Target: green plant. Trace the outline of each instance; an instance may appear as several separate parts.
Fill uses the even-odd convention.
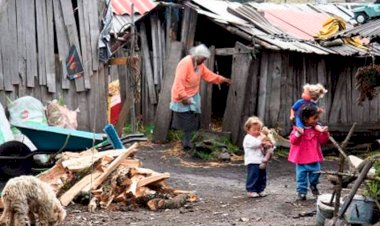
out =
[[[372,64],[371,65],[358,68],[358,69],[355,75],[356,81],[356,89],[360,92],[358,100],[359,105],[363,105],[362,104],[368,97],[368,100],[372,100],[373,98],[377,96],[378,92],[375,88],[380,85],[380,65],[376,65]]]
[[[180,130],[169,130],[167,138],[169,142],[180,141],[182,140],[183,136],[183,132]]]
[[[285,158],[287,157],[289,153],[289,149],[288,148],[278,147],[277,147],[274,152],[274,156],[281,157],[281,158]]]
[[[217,141],[227,146],[227,148],[228,152],[233,153],[235,154],[239,152],[239,147],[234,144],[233,144],[229,138],[225,136],[221,136]]]
[[[154,129],[154,125],[153,124],[149,124],[145,125],[141,122],[139,121],[137,124],[137,131],[134,133],[142,133],[149,139],[151,139],[153,134]],[[133,130],[132,129],[132,125],[127,123],[123,129],[123,134],[131,134]]]
[[[369,180],[369,181],[365,183],[365,186],[364,195],[379,201],[380,197],[380,181],[374,180]],[[375,160],[373,167],[374,167],[376,171],[375,175],[378,176],[379,176],[380,172],[380,162],[379,160]],[[378,153],[371,155],[371,158],[376,159],[379,157],[379,153]]]
[[[193,156],[201,159],[204,160],[208,161],[214,159],[214,155],[213,157],[212,153],[208,153],[200,151],[194,151],[193,154]]]

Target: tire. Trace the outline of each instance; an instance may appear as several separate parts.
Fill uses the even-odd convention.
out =
[[[358,13],[360,14],[356,15],[355,19],[359,24],[363,24],[368,20],[368,16],[364,13]]]
[[[0,159],[0,177],[6,179],[22,175],[26,175],[31,174],[33,161],[31,157],[26,159]],[[13,156],[18,157],[25,156],[31,153],[31,150],[24,144],[18,141],[10,141],[0,145],[0,156]]]

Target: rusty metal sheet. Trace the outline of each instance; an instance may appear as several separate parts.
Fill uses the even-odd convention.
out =
[[[359,25],[350,29],[347,29],[341,32],[332,37],[335,38],[344,37],[348,37],[359,36],[365,38],[380,38],[380,19],[375,19],[377,20],[372,20],[364,24]]]

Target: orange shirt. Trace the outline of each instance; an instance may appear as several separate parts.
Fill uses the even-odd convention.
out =
[[[200,83],[201,78],[210,83],[216,84],[220,84],[224,81],[224,77],[216,74],[209,70],[204,64],[198,65],[198,72],[195,72],[191,56],[189,55],[181,60],[177,65],[175,77],[171,92],[171,100],[175,102],[180,102],[184,99],[194,96],[199,91]]]

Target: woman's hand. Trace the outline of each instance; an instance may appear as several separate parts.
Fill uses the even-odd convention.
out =
[[[229,84],[227,85],[231,85],[231,79],[225,78],[224,78],[223,82]]]

